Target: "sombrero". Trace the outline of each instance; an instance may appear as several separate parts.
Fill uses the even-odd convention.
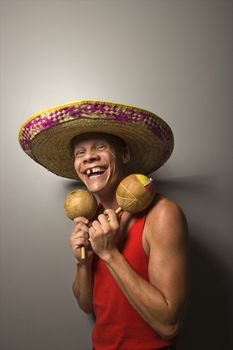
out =
[[[53,173],[62,177],[79,180],[73,166],[73,155],[71,149],[71,140],[76,136],[87,133],[102,133],[111,134],[119,137],[125,141],[129,148],[131,161],[130,162],[130,173],[142,173],[146,175],[152,173],[166,162],[172,153],[174,145],[174,140],[172,130],[166,122],[155,114],[143,109],[137,107],[116,103],[109,102],[88,100],[84,101],[83,100],[57,106],[43,110],[31,116],[21,127],[19,134],[19,141],[22,148],[32,159]]]

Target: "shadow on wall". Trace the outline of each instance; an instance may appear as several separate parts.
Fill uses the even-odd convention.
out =
[[[233,311],[232,302],[232,289],[231,274],[228,270],[224,262],[224,255],[219,256],[219,248],[215,252],[209,248],[205,240],[200,239],[206,236],[206,222],[201,220],[206,220],[211,214],[209,210],[218,202],[219,194],[215,186],[216,180],[213,178],[197,176],[194,177],[161,181],[157,181],[159,191],[181,204],[188,215],[188,221],[190,236],[190,265],[191,269],[190,274],[190,296],[183,327],[180,337],[179,345],[176,350],[218,350],[233,349],[232,328],[232,315]],[[208,236],[211,237],[211,232],[208,232]]]
[[[229,271],[226,271],[221,261],[211,252],[201,244],[192,238],[190,243],[191,253],[191,271],[190,298],[182,332],[180,338],[178,350],[210,350],[228,349],[233,348],[230,329],[232,324],[232,310],[230,309],[231,287],[229,279]],[[197,228],[191,227],[190,228],[194,235]],[[200,228],[197,229],[200,233]]]

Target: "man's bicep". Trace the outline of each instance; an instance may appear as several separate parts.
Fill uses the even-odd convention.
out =
[[[187,291],[188,258],[187,237],[187,225],[183,214],[178,207],[169,204],[162,209],[161,215],[157,215],[157,221],[159,222],[150,225],[150,244],[149,265],[148,270],[150,282],[153,286],[160,290],[164,297],[169,307],[174,310],[175,314],[181,310],[185,302]]]

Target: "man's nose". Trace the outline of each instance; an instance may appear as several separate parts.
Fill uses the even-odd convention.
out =
[[[94,161],[99,159],[99,155],[93,150],[91,150],[85,154],[84,164],[85,163],[90,163]]]

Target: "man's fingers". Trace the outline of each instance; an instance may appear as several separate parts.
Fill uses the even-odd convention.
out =
[[[73,221],[75,225],[81,223],[86,224],[86,226],[89,222],[89,220],[87,218],[83,217],[78,217],[73,220]]]

